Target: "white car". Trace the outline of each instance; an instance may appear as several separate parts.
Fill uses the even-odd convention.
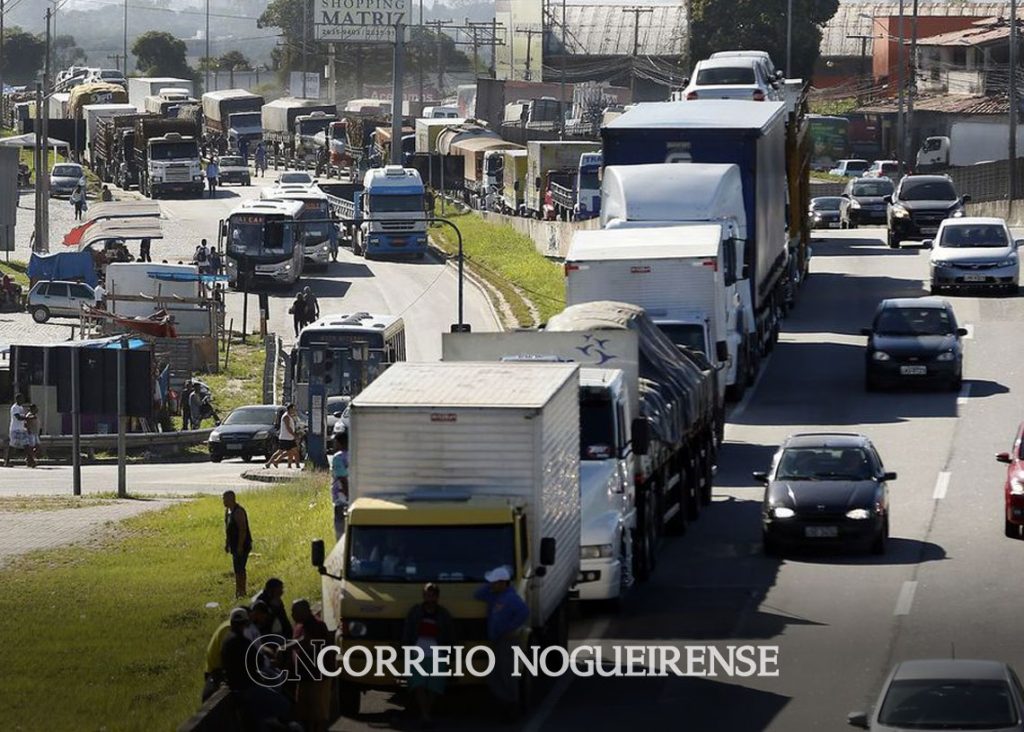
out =
[[[83,283],[63,281],[44,281],[35,283],[28,295],[28,309],[36,323],[45,323],[53,316],[79,317],[82,305],[95,306],[95,294],[93,288]]]
[[[828,172],[832,175],[851,178],[858,177],[863,177],[870,166],[869,161],[862,159],[842,159],[837,162],[835,167]]]
[[[764,67],[767,74],[768,78],[773,79],[780,80],[784,78],[784,72],[776,69],[769,53],[765,51],[753,50],[737,50],[735,51],[721,51],[712,53],[709,59],[713,60],[727,58],[754,58],[760,60]]]
[[[726,99],[764,101],[777,101],[781,99],[774,80],[769,77],[762,60],[756,57],[727,57],[700,61],[696,64],[693,75],[680,95],[684,100],[709,99]]]
[[[218,185],[224,185],[228,183],[235,183],[239,185],[248,186],[251,184],[251,175],[250,170],[244,158],[240,156],[230,155],[222,155],[217,160],[219,173],[218,180]]]
[[[1019,261],[1018,248],[1022,241],[1015,241],[1004,219],[983,217],[946,218],[940,225],[934,240],[926,240],[923,245],[930,248],[931,292],[935,295],[945,289],[994,289],[1015,295],[1019,285]]]
[[[86,78],[86,82],[100,82],[118,84],[127,87],[127,81],[124,75],[121,71],[114,69],[94,69]]]

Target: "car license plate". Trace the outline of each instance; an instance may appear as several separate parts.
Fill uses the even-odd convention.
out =
[[[807,526],[805,529],[805,536],[809,538],[834,538],[838,537],[838,527],[834,526]]]
[[[829,222],[828,225],[829,228],[840,228],[840,223],[838,222]]]
[[[228,450],[232,450],[236,451],[242,449],[242,445],[240,444],[226,444],[225,447]]]
[[[927,367],[923,365],[900,365],[900,375],[925,375],[927,372]]]
[[[985,282],[987,278],[983,275],[975,274],[968,274],[963,277],[965,282]]]

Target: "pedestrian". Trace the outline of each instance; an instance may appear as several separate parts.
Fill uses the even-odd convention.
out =
[[[111,202],[113,199],[112,194],[107,185],[105,183],[102,187],[100,197],[101,202]]]
[[[208,266],[209,274],[215,275],[220,274],[222,263],[220,252],[215,248],[211,248],[208,260]]]
[[[74,216],[76,221],[81,221],[84,208],[84,201],[85,195],[82,187],[79,185],[75,187],[70,196],[69,200],[74,209]]]
[[[180,395],[179,402],[182,418],[182,430],[188,430],[191,424],[190,401],[191,392],[193,387],[192,382],[189,380],[184,383],[182,391]]]
[[[245,728],[270,729],[273,723],[280,725],[287,723],[290,713],[288,700],[276,690],[256,683],[259,674],[256,655],[249,653],[252,645],[249,612],[243,606],[232,610],[230,617],[230,626],[221,646],[221,664],[226,682],[238,701],[243,717],[250,721]]]
[[[299,663],[297,657],[295,665],[300,677],[296,697],[295,716],[307,732],[327,732],[330,714],[332,681],[331,677],[320,674],[303,663]],[[326,626],[312,611],[308,600],[300,599],[292,603],[292,618],[294,622],[294,638],[298,643],[302,654],[307,658],[316,658],[322,649],[328,646],[332,641],[331,635]],[[324,658],[325,662],[333,658],[332,654],[326,654]]]
[[[280,578],[272,577],[266,581],[264,587],[253,599],[254,605],[261,602],[266,604],[269,610],[266,626],[259,628],[263,634],[271,634],[289,638],[293,638],[293,628],[283,601],[284,589],[284,583]]]
[[[93,289],[94,297],[94,303],[96,308],[103,309],[105,305],[105,299],[107,293],[102,280],[99,280]]]
[[[209,265],[209,248],[206,239],[202,239],[201,244],[196,247],[193,262],[199,269],[200,274],[205,273]]]
[[[487,583],[474,592],[474,598],[487,604],[487,633],[495,658],[495,666],[488,678],[488,684],[492,693],[503,707],[506,715],[513,719],[519,716],[519,691],[517,678],[513,676],[513,649],[518,643],[518,632],[529,618],[529,609],[511,585],[511,574],[507,567],[501,565],[484,574]]]
[[[194,383],[188,397],[188,403],[190,419],[189,428],[193,430],[201,429],[202,419],[203,419],[202,410],[202,395],[200,389]]]
[[[39,417],[37,405],[33,403],[26,405],[25,421],[25,426],[28,436],[26,451],[26,460],[28,468],[35,468],[37,464],[39,445]]]
[[[201,698],[204,702],[217,691],[222,683],[226,680],[223,667],[221,652],[224,640],[231,631],[232,617],[236,617],[241,623],[241,613],[236,613],[235,610],[247,610],[243,606],[234,609],[224,621],[214,630],[206,649],[206,660],[204,672],[204,685]],[[256,607],[254,603],[252,611],[246,611],[250,623],[245,626],[245,635],[251,642],[257,640],[260,635],[258,628],[252,621]]]
[[[260,141],[256,147],[255,156],[255,164],[256,172],[259,177],[263,177],[264,174],[267,168],[267,152],[263,141]]]
[[[297,339],[301,329],[305,326],[306,306],[303,292],[298,292],[292,304],[287,311],[293,315],[293,322],[294,334]]]
[[[27,449],[29,442],[29,435],[26,422],[28,410],[25,405],[24,398],[21,393],[17,393],[14,398],[14,402],[10,408],[9,441],[9,448],[5,457],[5,466],[10,466],[10,449],[17,449],[26,451],[26,464],[30,467],[34,467],[32,455]]]
[[[252,548],[252,538],[247,513],[243,507],[237,502],[234,491],[229,490],[224,493],[222,498],[225,509],[225,551],[232,556],[233,567],[236,589],[236,597],[244,597],[246,593],[246,564]]]
[[[334,527],[336,540],[340,540],[344,532],[347,509],[349,501],[349,493],[348,474],[349,466],[348,443],[348,432],[341,432],[334,438],[336,451],[331,457],[331,470],[332,474],[331,493],[332,502],[334,509]]]
[[[305,313],[304,324],[307,325],[315,322],[319,319],[320,313],[318,300],[308,285],[303,290],[305,302]]]
[[[421,674],[414,668],[408,682],[408,687],[413,693],[423,726],[433,725],[432,711],[436,701],[444,692],[446,667],[434,654],[435,646],[449,647],[453,645],[453,621],[448,610],[439,604],[440,589],[437,584],[430,582],[425,585],[422,592],[422,602],[412,607],[406,615],[403,631],[402,646],[416,646],[424,651],[423,667],[435,673]]]
[[[147,238],[143,238],[140,243],[139,257],[137,261],[142,262],[151,263],[151,239]]]
[[[289,403],[281,419],[277,443],[278,448],[265,464],[265,468],[277,467],[282,458],[287,457],[287,467],[292,468],[293,460],[296,467],[300,467],[300,457],[298,443],[300,438],[297,411],[294,403]]]
[[[216,189],[218,183],[219,173],[219,167],[215,158],[211,158],[206,168],[206,175],[209,193],[209,198],[215,197]]]
[[[243,138],[239,143],[239,152],[244,161],[248,165],[249,154],[249,150],[250,144],[248,138]]]

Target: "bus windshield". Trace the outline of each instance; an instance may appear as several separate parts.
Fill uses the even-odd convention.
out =
[[[228,254],[243,255],[254,257],[283,257],[290,256],[293,250],[293,232],[294,222],[281,215],[240,214],[230,217],[228,228],[227,250]]]
[[[303,209],[299,219],[306,222],[303,226],[303,237],[307,245],[316,245],[329,240],[332,224],[327,221],[331,217],[329,205],[325,199],[312,199],[304,202]]]

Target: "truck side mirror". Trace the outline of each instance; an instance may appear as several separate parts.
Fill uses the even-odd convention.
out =
[[[553,537],[545,537],[541,539],[540,552],[540,564],[545,567],[554,565],[556,556],[556,539]]]
[[[540,188],[542,184],[541,177],[539,177],[539,176],[535,178],[535,188]]]
[[[729,358],[728,345],[726,341],[716,341],[716,359],[721,363],[727,362]]]
[[[632,450],[635,455],[644,456],[648,453],[650,440],[650,427],[646,418],[640,417],[632,420],[631,427],[631,440]]]
[[[318,539],[311,542],[311,565],[317,568],[322,568],[325,560],[325,547],[323,539]]]
[[[221,221],[221,236],[226,239],[228,235],[228,229],[226,221]]]

